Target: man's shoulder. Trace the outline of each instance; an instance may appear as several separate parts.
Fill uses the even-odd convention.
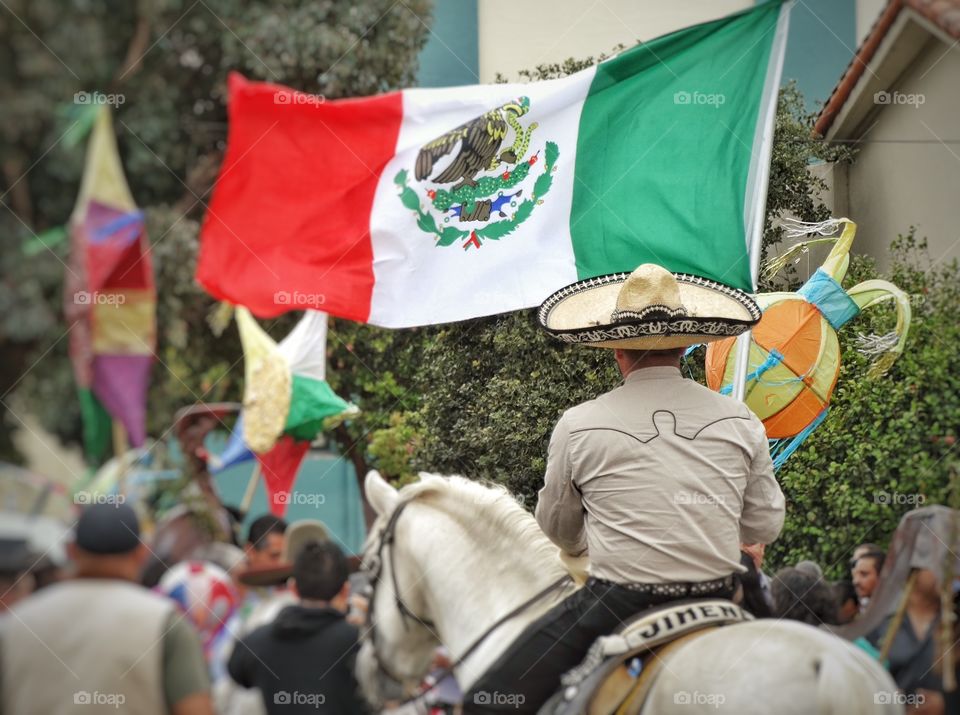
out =
[[[242,640],[245,645],[251,649],[269,642],[274,639],[274,634],[273,623],[271,622],[256,627],[240,637],[238,641]]]
[[[700,424],[698,428],[729,419],[737,419],[746,422],[754,421],[753,414],[744,402],[714,391],[689,378],[670,381],[667,392],[654,393],[630,383],[623,384],[592,399],[574,406],[565,411],[562,418],[571,432],[591,428],[615,418],[621,410],[634,414],[638,411],[647,411],[652,415],[657,412],[668,412],[685,415],[685,421],[692,420]]]
[[[716,392],[692,379],[684,379],[683,384],[683,396],[689,403],[702,405],[715,419],[740,418],[747,420],[752,420],[754,414],[748,407],[745,402],[729,395]]]
[[[360,634],[360,630],[358,626],[344,618],[335,622],[331,627],[332,631],[336,633],[340,637],[350,640],[359,640]]]
[[[344,618],[337,618],[321,629],[317,630],[312,637],[325,640],[330,639],[359,640],[359,628]],[[253,629],[241,638],[248,646],[255,646],[279,640],[274,622],[269,622]],[[285,611],[293,606],[287,606]]]
[[[41,612],[49,608],[68,608],[75,601],[85,602],[110,603],[111,607],[123,609],[133,606],[143,609],[152,609],[160,614],[175,611],[175,605],[170,599],[135,583],[116,579],[70,579],[53,584],[39,591],[15,606],[13,610],[21,617],[30,615],[35,611]]]

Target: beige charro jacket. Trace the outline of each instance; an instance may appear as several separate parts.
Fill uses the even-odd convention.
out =
[[[593,400],[567,410],[556,425],[550,443],[544,487],[540,490],[536,516],[541,528],[563,550],[574,555],[589,551],[591,576],[620,583],[696,582],[716,579],[740,570],[739,543],[770,543],[779,535],[784,519],[784,497],[775,478],[763,424],[742,402],[709,390],[670,367],[654,367],[632,371],[621,386]]]

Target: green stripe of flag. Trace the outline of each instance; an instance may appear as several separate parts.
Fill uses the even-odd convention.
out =
[[[771,2],[733,16],[682,30],[638,46],[598,66],[580,120],[570,229],[579,279],[629,270],[644,262],[658,263],[672,270],[703,276],[746,290],[752,290],[744,212],[747,184],[763,93],[781,2]]]

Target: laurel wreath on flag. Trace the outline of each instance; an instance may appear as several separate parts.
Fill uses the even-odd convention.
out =
[[[520,203],[513,215],[470,232],[452,226],[442,227],[438,226],[434,215],[424,210],[418,195],[408,184],[408,172],[405,168],[397,174],[394,181],[400,191],[399,197],[404,206],[414,212],[418,227],[425,232],[436,236],[436,246],[448,246],[472,235],[477,237],[478,243],[484,239],[497,240],[510,234],[530,217],[535,207],[543,202],[543,198],[549,191],[552,185],[556,161],[559,155],[559,149],[556,143],[547,141],[544,152],[543,172],[536,179],[532,196]]]

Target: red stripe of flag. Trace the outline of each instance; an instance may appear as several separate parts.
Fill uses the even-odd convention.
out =
[[[369,98],[323,102],[316,97],[265,83],[251,83],[234,72],[229,79],[229,144],[203,227],[196,278],[213,297],[246,306],[258,316],[271,317],[292,309],[319,309],[364,323],[369,315],[374,278],[369,223],[376,187],[384,167],[394,154],[403,114],[402,95],[396,92]],[[276,237],[294,237],[277,242]]]

